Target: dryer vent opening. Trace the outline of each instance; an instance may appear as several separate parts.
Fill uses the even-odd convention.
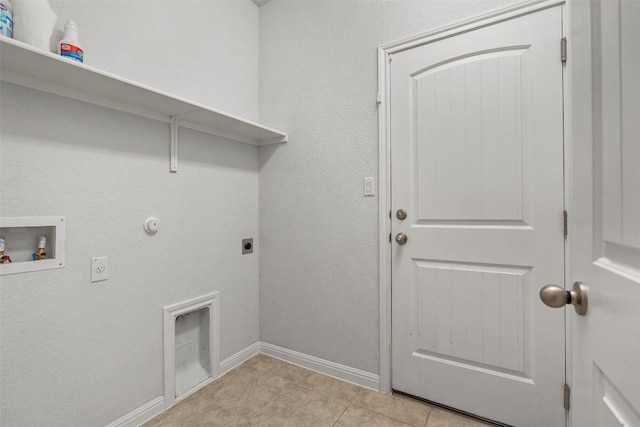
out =
[[[164,307],[164,391],[165,407],[169,407],[208,384],[219,376],[220,365],[219,354],[219,327],[220,323],[219,308],[219,292],[214,292],[203,296]]]
[[[210,314],[208,306],[198,310],[177,316],[175,320],[175,395],[177,398],[211,377],[210,342]]]

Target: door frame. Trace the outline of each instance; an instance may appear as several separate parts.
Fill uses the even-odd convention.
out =
[[[390,393],[392,387],[391,342],[391,265],[392,261],[391,250],[391,182],[390,103],[387,96],[390,86],[390,73],[389,64],[394,54],[413,48],[521,16],[557,6],[563,7],[563,36],[567,35],[568,12],[565,0],[531,0],[505,8],[499,9],[398,41],[380,45],[378,49],[378,95],[379,173],[379,343],[380,370],[379,392]],[[569,210],[570,192],[571,138],[569,93],[570,61],[563,68],[564,146],[564,198],[565,210]],[[565,310],[565,368],[566,382],[570,385],[570,336],[567,332],[570,320],[569,310]],[[565,239],[565,283],[570,283],[569,258],[569,239]],[[558,53],[560,57],[560,39],[558,45]]]

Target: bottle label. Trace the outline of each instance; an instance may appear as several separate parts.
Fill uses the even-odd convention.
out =
[[[12,39],[13,20],[12,22],[12,11],[5,2],[0,2],[0,36],[5,36]]]
[[[76,46],[66,43],[60,43],[60,55],[82,63],[83,61],[83,50]]]

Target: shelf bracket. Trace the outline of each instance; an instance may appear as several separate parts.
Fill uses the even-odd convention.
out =
[[[178,150],[178,116],[170,116],[170,127],[171,139],[170,162],[170,172],[174,173],[177,172]]]

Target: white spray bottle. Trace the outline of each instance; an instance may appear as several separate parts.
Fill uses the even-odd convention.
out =
[[[58,53],[62,56],[82,63],[84,55],[82,47],[80,45],[78,35],[78,28],[73,20],[68,19],[65,26],[63,39],[59,43]]]

